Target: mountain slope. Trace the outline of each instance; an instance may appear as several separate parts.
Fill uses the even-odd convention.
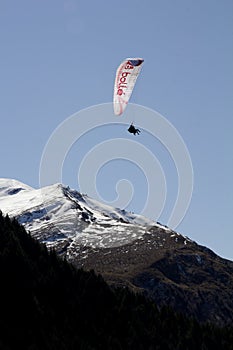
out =
[[[34,237],[56,251],[77,266],[87,270],[94,269],[97,273],[101,273],[109,284],[115,286],[127,286],[133,290],[142,293],[155,301],[159,306],[168,305],[180,312],[196,317],[201,322],[211,321],[219,325],[233,324],[233,262],[220,258],[210,250],[199,245],[186,237],[144,217],[104,205],[61,184],[56,184],[39,190],[35,190],[14,180],[0,179],[0,208],[4,213],[17,218]]]
[[[140,292],[156,302],[158,306],[168,305],[174,308],[174,309],[187,315],[191,315],[202,322],[213,322],[219,325],[233,324],[233,262],[221,258],[208,249],[188,240],[182,236],[177,234],[171,235],[169,232],[153,227],[144,235],[143,240],[139,240],[123,246],[110,249],[90,249],[84,262],[80,259],[72,259],[77,267],[94,268],[95,271],[102,274],[105,279],[110,285],[119,286],[126,285],[133,290]]]
[[[177,314],[166,307],[159,312],[155,305],[144,298],[133,294],[125,289],[111,290],[101,277],[93,273],[75,269],[66,262],[59,259],[54,252],[50,252],[33,239],[26,232],[16,221],[5,218],[0,214],[0,271],[1,277],[0,300],[0,350],[29,349],[47,350],[52,349],[62,350],[85,349],[91,350],[106,349],[125,349],[129,350],[154,349],[187,349],[212,349],[214,344],[217,349],[232,350],[232,329],[220,329],[212,325],[199,325],[197,322]]]

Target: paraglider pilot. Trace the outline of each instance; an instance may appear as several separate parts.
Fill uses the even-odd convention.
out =
[[[140,130],[135,128],[132,122],[129,128],[128,127],[128,132],[130,133],[134,133],[132,134],[137,135],[135,134],[139,135],[141,131]]]

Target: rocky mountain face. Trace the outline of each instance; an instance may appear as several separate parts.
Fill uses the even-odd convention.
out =
[[[165,231],[161,228],[151,227],[141,240],[137,240],[121,247],[101,249],[97,249],[84,250],[87,255],[85,261],[78,259],[73,259],[73,262],[79,267],[83,267],[88,269],[92,268],[103,275],[106,281],[115,286],[127,286],[137,292],[141,292],[145,295],[154,300],[159,306],[168,305],[172,307],[177,311],[194,317],[200,321],[205,322],[209,321],[219,325],[233,324],[233,262],[221,258],[208,249],[197,244],[178,234]]]
[[[48,248],[53,248],[61,255],[78,267],[86,269],[93,269],[104,276],[105,280],[112,286],[126,286],[135,291],[139,292],[156,301],[158,306],[169,305],[177,311],[193,316],[202,322],[210,321],[220,325],[233,324],[233,262],[219,257],[206,247],[202,247],[187,237],[181,235],[165,226],[138,215],[107,206],[60,184],[53,185],[42,189],[36,190],[15,180],[0,179],[0,209],[3,213],[16,218],[30,232],[33,237],[46,244]]]

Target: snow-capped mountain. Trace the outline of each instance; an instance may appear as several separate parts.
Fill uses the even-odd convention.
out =
[[[107,248],[121,246],[142,238],[151,226],[160,227],[170,232],[169,229],[145,217],[103,204],[87,196],[60,184],[56,184],[39,189],[34,189],[18,181],[9,179],[0,179],[0,209],[3,213],[16,218],[31,234],[49,247],[54,247],[57,251],[61,251],[65,252],[68,258],[72,250],[72,257],[79,249],[80,245],[95,248]]]
[[[38,240],[53,248],[77,267],[82,267],[87,270],[92,269],[101,274],[110,285],[119,286],[126,286],[137,292],[143,293],[160,305],[169,305],[178,311],[191,315],[201,321],[209,321],[222,325],[233,323],[233,262],[221,258],[207,248],[199,245],[195,242],[165,226],[141,216],[108,206],[59,183],[40,189],[34,189],[18,181],[9,179],[0,179],[0,209],[3,213],[15,218]]]

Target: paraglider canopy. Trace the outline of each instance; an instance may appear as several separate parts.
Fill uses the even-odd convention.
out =
[[[113,103],[114,111],[115,115],[121,115],[124,111],[130,98],[138,76],[141,70],[144,59],[140,58],[128,58],[122,62],[118,68],[116,74],[114,89]]]

